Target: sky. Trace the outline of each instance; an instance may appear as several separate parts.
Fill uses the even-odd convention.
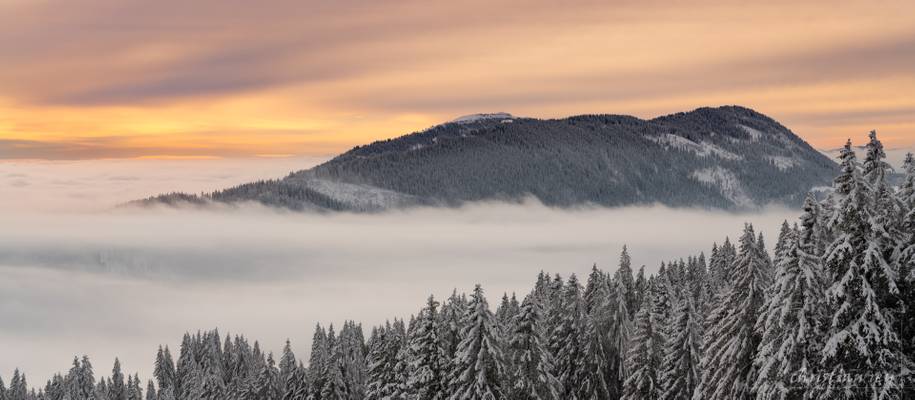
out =
[[[770,115],[819,148],[834,148],[875,128],[888,148],[915,146],[915,2],[906,0],[797,2],[661,1],[533,1],[517,2],[492,1],[432,2],[411,0],[371,1],[352,0],[326,1],[278,0],[253,5],[250,1],[222,0],[136,2],[115,0],[0,0],[0,159],[225,158],[331,155],[365,142],[398,136],[473,112],[509,112],[519,116],[550,118],[589,113],[629,114],[647,118],[709,105],[740,104]]]

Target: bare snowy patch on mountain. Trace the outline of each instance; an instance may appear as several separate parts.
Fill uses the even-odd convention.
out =
[[[789,157],[781,156],[772,156],[767,158],[781,171],[786,171],[798,165],[799,164],[797,160],[793,158]]]
[[[503,112],[499,112],[495,113],[481,113],[466,115],[457,118],[449,122],[455,123],[464,124],[486,120],[496,120],[509,121],[509,122],[515,118],[512,114]]]
[[[761,139],[764,135],[764,133],[754,128],[743,125],[738,125],[738,126],[749,134],[751,138],[751,140],[757,142],[761,140]]]
[[[755,206],[754,202],[747,195],[744,190],[741,183],[734,173],[721,167],[714,167],[697,170],[692,173],[691,177],[703,183],[709,184],[718,188],[724,196],[739,206],[749,208]]]
[[[403,205],[415,202],[415,199],[411,196],[396,192],[367,185],[347,183],[314,178],[309,179],[305,182],[306,186],[322,194],[339,201],[345,202],[361,209],[370,210],[379,210],[399,207]]]
[[[689,151],[701,157],[715,156],[722,159],[729,160],[738,160],[743,157],[723,149],[711,143],[701,141],[695,142],[686,138],[668,133],[658,137],[658,143],[664,145],[681,150]]]

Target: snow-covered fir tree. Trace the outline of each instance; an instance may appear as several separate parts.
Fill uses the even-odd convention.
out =
[[[349,396],[344,378],[343,370],[344,368],[341,347],[334,331],[333,324],[328,328],[328,346],[330,353],[326,363],[324,365],[324,369],[321,373],[324,384],[321,390],[321,400],[346,400]]]
[[[420,311],[414,328],[411,332],[407,346],[409,359],[407,383],[406,382],[410,399],[417,400],[440,400],[445,398],[445,387],[447,373],[444,362],[445,354],[438,336],[439,328],[438,303],[431,295],[427,301],[426,306]]]
[[[559,400],[560,383],[552,373],[553,369],[553,362],[551,354],[542,341],[540,331],[537,327],[541,320],[540,310],[531,294],[522,302],[508,346],[508,352],[513,360],[507,364],[512,367],[506,373],[511,386],[504,388],[505,398],[513,400]]]
[[[367,362],[368,372],[367,377],[366,400],[379,400],[389,398],[391,391],[390,384],[394,379],[392,373],[396,359],[396,354],[399,348],[394,346],[391,338],[394,334],[391,324],[388,322],[385,326],[375,329],[371,340],[369,353],[367,357]]]
[[[119,359],[115,358],[112,374],[110,380],[110,384],[107,385],[107,400],[126,400],[127,396],[127,386],[126,386]]]
[[[588,278],[583,297],[582,323],[583,325],[581,349],[583,350],[583,356],[579,366],[581,379],[578,398],[607,399],[610,395],[610,385],[608,381],[613,375],[611,359],[613,358],[612,347],[608,333],[612,328],[614,307],[610,287],[610,279],[595,264]]]
[[[147,386],[145,396],[145,400],[157,400],[158,398],[156,387],[153,381],[149,380],[147,384]]]
[[[628,367],[627,360],[629,349],[631,343],[632,323],[626,299],[631,297],[626,295],[628,289],[624,280],[619,277],[626,272],[621,268],[617,273],[617,277],[612,283],[615,287],[612,293],[613,297],[611,304],[613,308],[612,323],[608,337],[610,345],[610,354],[607,362],[612,375],[607,377],[609,398],[619,398],[623,392],[623,385],[628,375]]]
[[[309,365],[307,377],[308,379],[309,399],[316,400],[322,400],[321,393],[325,383],[325,377],[326,365],[329,361],[330,355],[330,350],[328,341],[327,332],[317,323],[313,336]]]
[[[270,354],[258,373],[255,378],[251,380],[240,397],[245,400],[271,400],[280,399],[281,395],[278,383],[278,376],[279,372],[276,367],[272,354]]]
[[[814,393],[806,382],[819,370],[819,354],[824,336],[824,293],[821,260],[817,252],[816,238],[818,216],[812,198],[808,197],[802,219],[802,231],[793,229],[785,234],[784,243],[776,270],[776,279],[770,290],[767,302],[756,324],[756,330],[762,336],[754,362],[756,374],[754,390],[757,400],[805,399]]]
[[[871,398],[890,399],[901,398],[902,384],[898,378],[909,363],[897,334],[893,328],[893,314],[885,306],[899,293],[895,283],[895,271],[883,254],[880,241],[885,227],[875,225],[871,185],[863,176],[849,139],[840,156],[842,173],[835,180],[831,215],[828,226],[834,238],[826,250],[824,264],[832,283],[826,292],[830,311],[830,324],[822,353],[822,363],[827,380],[818,390],[818,397],[825,399],[840,399]],[[870,161],[869,180],[880,173],[873,170],[875,162]]]
[[[501,350],[497,341],[494,317],[489,307],[481,286],[477,285],[471,295],[462,324],[461,341],[458,347],[450,377],[451,383],[449,400],[495,400],[503,398],[503,392],[500,385],[504,371]]]
[[[690,400],[701,378],[700,358],[702,321],[697,314],[691,297],[685,297],[678,302],[678,306],[670,331],[671,336],[667,341],[664,351],[663,364],[659,381],[663,383],[660,399],[667,400]]]
[[[657,329],[657,321],[654,314],[654,293],[650,290],[642,302],[642,306],[636,314],[635,323],[635,330],[627,357],[626,366],[629,373],[624,383],[622,400],[658,400],[662,390],[659,384],[659,374],[663,360],[663,350],[660,344],[660,333]]]
[[[585,317],[583,300],[581,294],[581,287],[575,275],[572,274],[560,295],[562,299],[562,309],[556,312],[558,319],[550,337],[549,346],[555,360],[554,375],[562,384],[561,397],[565,399],[579,398],[582,393],[585,376],[585,345],[586,335],[584,319]]]
[[[754,355],[761,338],[754,328],[765,299],[765,292],[770,283],[770,268],[767,264],[765,255],[761,253],[757,237],[752,226],[746,225],[740,240],[740,252],[729,277],[734,281],[715,311],[717,315],[715,323],[706,330],[703,340],[702,376],[693,398],[699,400],[747,399],[752,391],[751,375]]]
[[[286,387],[291,378],[295,373],[297,369],[297,364],[295,356],[291,346],[291,342],[287,337],[282,353],[278,367],[279,371],[278,381],[280,386],[280,391],[285,394],[287,392]]]

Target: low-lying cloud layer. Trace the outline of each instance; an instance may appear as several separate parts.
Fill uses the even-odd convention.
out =
[[[556,210],[537,205],[480,204],[460,209],[425,209],[376,215],[322,215],[292,214],[260,209],[238,209],[231,211],[127,211],[99,214],[25,214],[0,216],[0,249],[0,365],[0,374],[8,375],[17,365],[36,378],[67,367],[72,355],[87,353],[105,370],[116,355],[131,369],[149,373],[156,344],[175,344],[183,331],[216,327],[260,339],[267,348],[276,351],[288,336],[298,352],[306,353],[315,322],[340,324],[346,318],[373,324],[415,312],[429,293],[443,298],[455,288],[464,291],[481,282],[494,302],[502,292],[526,293],[539,270],[584,276],[593,264],[614,270],[621,246],[629,244],[635,263],[655,272],[660,262],[708,251],[713,241],[721,241],[726,234],[737,235],[744,221],[753,222],[771,236],[783,219],[795,217],[795,211],[776,210],[750,215],[659,208]]]
[[[795,210],[772,209],[750,215],[656,207],[560,210],[536,204],[477,204],[458,209],[418,209],[374,215],[289,213],[255,207],[196,211],[116,209],[112,206],[128,200],[170,190],[197,192],[255,179],[275,177],[320,161],[309,159],[258,159],[250,160],[112,160],[73,162],[0,163],[0,375],[8,378],[16,366],[25,370],[34,385],[54,372],[67,369],[74,355],[89,354],[99,372],[107,371],[117,355],[128,369],[149,377],[157,344],[176,345],[184,331],[219,327],[222,333],[242,333],[261,341],[266,349],[277,351],[288,336],[299,354],[306,355],[315,322],[340,324],[349,318],[371,325],[415,312],[430,293],[443,298],[456,288],[463,292],[481,282],[494,302],[504,292],[526,293],[539,271],[585,276],[593,264],[609,270],[615,269],[621,247],[628,243],[635,263],[655,272],[660,262],[709,251],[711,243],[739,233],[744,221],[753,222],[773,241],[779,222],[796,217]]]

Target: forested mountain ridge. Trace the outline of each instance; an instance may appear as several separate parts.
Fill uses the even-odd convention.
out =
[[[753,208],[775,203],[798,205],[810,188],[828,185],[838,166],[773,119],[744,107],[727,106],[701,109],[647,120],[617,115],[583,115],[560,119],[505,118],[510,114],[494,114],[500,118],[471,118],[438,125],[423,131],[354,148],[314,168],[295,172],[282,179],[245,184],[195,198],[189,195],[165,195],[143,200],[141,204],[212,201],[230,203],[249,201],[295,209],[370,211],[418,205],[459,205],[466,202],[492,200],[516,201],[531,196],[549,206],[568,207],[582,205],[619,206],[660,203],[668,206],[730,209]]]

